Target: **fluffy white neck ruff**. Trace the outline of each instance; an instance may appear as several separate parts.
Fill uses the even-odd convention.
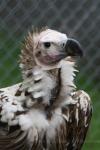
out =
[[[61,84],[62,88],[62,95],[65,95],[71,93],[76,87],[74,83],[75,72],[74,74],[74,72],[78,71],[73,67],[75,67],[75,63],[76,62],[67,60],[63,60],[59,63],[58,68],[61,68],[61,82],[62,86]]]

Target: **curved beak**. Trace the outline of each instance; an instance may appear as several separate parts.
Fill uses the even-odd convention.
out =
[[[83,51],[81,46],[79,42],[76,40],[69,38],[68,39],[65,46],[65,50],[67,54],[67,56],[78,56],[82,57],[83,55]]]

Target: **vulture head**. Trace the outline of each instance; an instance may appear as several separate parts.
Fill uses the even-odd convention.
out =
[[[46,28],[41,28],[43,29],[34,29],[34,31],[33,32],[28,34],[27,38],[25,39],[25,43],[23,48],[21,52],[20,61],[20,66],[24,71],[26,70],[30,70],[35,66],[33,65],[37,65],[44,68],[45,69],[49,70],[55,68],[57,68],[57,66],[61,60],[67,58],[77,56],[82,56],[83,54],[81,46],[78,41],[75,40],[67,37],[67,35],[63,33],[61,33],[57,31]]]

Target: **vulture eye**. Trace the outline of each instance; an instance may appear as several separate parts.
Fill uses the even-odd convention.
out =
[[[45,42],[44,45],[45,48],[49,48],[51,45],[51,43],[49,42]]]

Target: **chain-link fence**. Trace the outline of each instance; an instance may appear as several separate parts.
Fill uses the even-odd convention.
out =
[[[51,28],[67,33],[71,37],[78,39],[83,46],[85,55],[83,59],[79,61],[79,65],[80,73],[78,74],[76,83],[78,87],[85,90],[89,92],[93,100],[94,108],[94,115],[92,121],[92,125],[89,136],[86,143],[86,147],[83,149],[88,149],[99,150],[99,148],[95,146],[98,145],[100,141],[100,131],[97,129],[100,125],[99,112],[100,103],[99,99],[100,93],[99,95],[100,87],[100,67],[99,69],[100,62],[100,58],[99,60],[100,54],[100,0],[82,0],[84,1],[76,0],[65,0],[67,1],[61,0],[21,0],[1,0],[0,3],[0,86],[5,86],[10,85],[19,81],[21,77],[18,67],[18,55],[20,51],[20,46],[23,39],[28,30],[31,29],[32,25],[37,26],[43,26],[47,25]],[[93,148],[87,148],[92,145]]]

